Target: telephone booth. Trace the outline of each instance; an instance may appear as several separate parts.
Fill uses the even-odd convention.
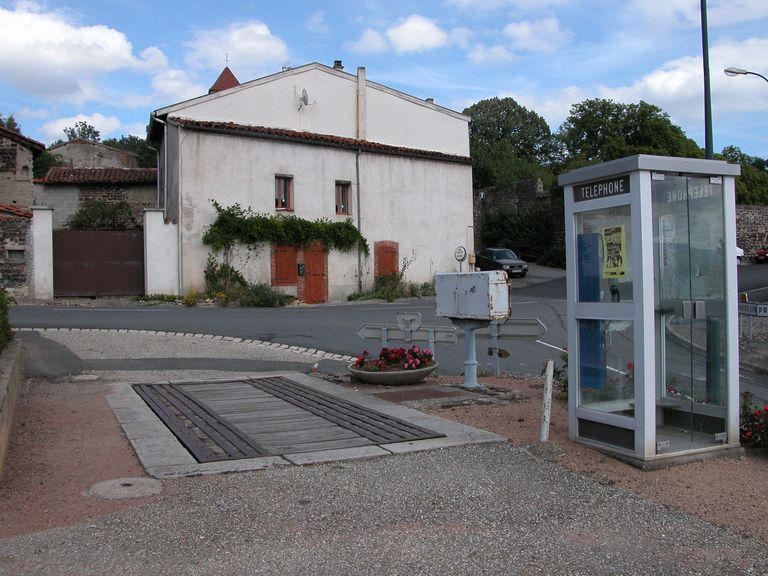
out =
[[[564,187],[566,224],[569,409],[569,433],[572,438],[610,452],[646,469],[699,459],[739,448],[739,426],[736,246],[735,237],[735,179],[741,167],[720,161],[638,155],[571,171],[558,178]]]

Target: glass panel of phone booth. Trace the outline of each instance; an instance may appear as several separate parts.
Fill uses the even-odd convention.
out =
[[[725,429],[725,356],[727,340],[725,316],[725,279],[723,187],[721,178],[693,177],[669,174],[654,174],[652,180],[652,206],[654,242],[655,315],[657,343],[656,439],[658,452],[686,450],[720,443]]]

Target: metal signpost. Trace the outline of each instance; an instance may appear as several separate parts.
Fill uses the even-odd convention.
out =
[[[390,346],[388,341],[421,342],[427,342],[435,360],[436,356],[435,344],[440,343],[455,344],[457,341],[456,328],[451,326],[422,326],[422,318],[420,313],[402,313],[396,315],[396,325],[380,324],[365,324],[356,332],[362,339],[380,339],[382,349]]]
[[[500,376],[500,349],[498,344],[499,340],[538,340],[546,334],[547,328],[538,318],[514,319],[510,318],[505,321],[492,321],[488,327],[476,330],[475,334],[477,338],[490,339],[490,349],[491,353],[494,357],[494,364],[495,376]]]

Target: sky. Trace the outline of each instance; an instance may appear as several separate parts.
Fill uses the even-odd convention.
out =
[[[47,144],[64,138],[63,128],[82,120],[98,128],[103,139],[125,135],[144,136],[151,111],[206,93],[227,63],[241,83],[314,61],[330,66],[339,59],[351,74],[364,65],[367,79],[460,112],[483,98],[509,97],[543,117],[555,132],[568,115],[572,105],[590,98],[607,98],[626,104],[642,100],[658,106],[704,148],[704,102],[700,0],[343,0],[238,2],[113,0],[0,1],[0,115],[14,115],[24,135]],[[714,152],[732,144],[748,154],[768,158],[768,82],[754,75],[727,77],[722,70],[730,65],[768,76],[768,0],[707,0]]]

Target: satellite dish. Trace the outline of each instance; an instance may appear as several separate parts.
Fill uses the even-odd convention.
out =
[[[306,89],[302,89],[302,92],[300,98],[299,110],[302,110],[303,107],[308,105],[309,103],[309,99],[308,94]]]

